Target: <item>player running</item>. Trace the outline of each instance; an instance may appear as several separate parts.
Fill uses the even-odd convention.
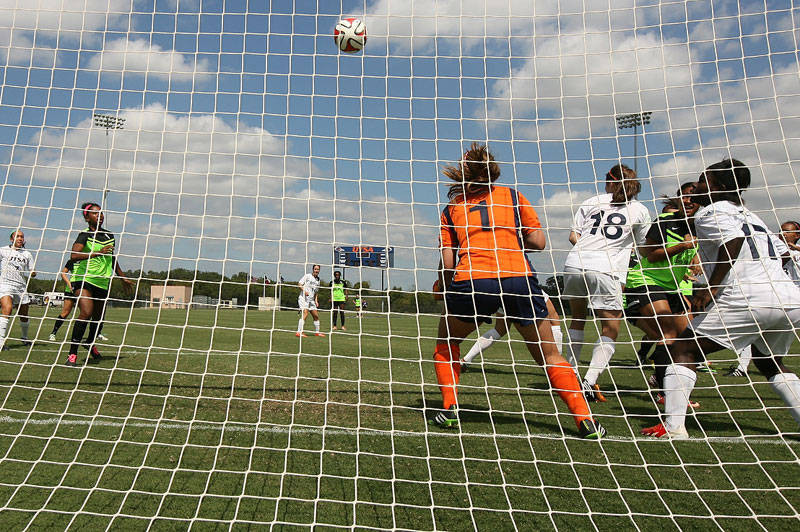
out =
[[[705,355],[726,348],[736,351],[751,345],[754,364],[768,380],[773,389],[789,407],[793,417],[800,424],[800,379],[783,365],[782,359],[795,339],[795,328],[800,326],[800,289],[791,281],[782,268],[781,255],[789,252],[784,243],[769,233],[764,222],[742,204],[740,193],[750,186],[750,171],[743,163],[735,159],[726,159],[708,167],[701,175],[696,188],[697,201],[703,206],[695,215],[694,222],[700,257],[709,288],[696,291],[692,306],[696,317],[673,345],[671,351],[674,362],[667,369],[664,379],[665,397],[665,415],[663,423],[641,430],[644,435],[661,438],[688,439],[685,420],[689,397],[696,381],[695,364]]]
[[[456,394],[460,373],[460,342],[482,322],[488,322],[493,314],[502,308],[506,317],[521,333],[534,360],[545,367],[550,383],[571,410],[582,438],[598,439],[605,434],[605,429],[593,419],[574,371],[556,349],[543,295],[532,267],[525,255],[525,250],[542,250],[547,243],[535,211],[526,198],[511,188],[493,185],[500,175],[500,169],[486,146],[474,142],[459,165],[446,167],[442,174],[456,182],[448,190],[449,203],[442,213],[440,234],[441,266],[437,288],[443,287],[445,304],[439,323],[434,358],[434,366],[445,408],[429,421],[441,427],[458,427]]]
[[[341,318],[341,330],[346,331],[345,322],[345,307],[347,299],[346,291],[348,287],[348,282],[341,278],[341,271],[334,271],[334,278],[331,282],[332,319],[332,330],[337,330],[337,318]]]
[[[599,338],[593,347],[591,363],[584,377],[582,385],[588,399],[598,402],[606,401],[597,385],[598,378],[607,367],[613,355],[623,312],[623,289],[633,246],[644,244],[650,223],[649,209],[635,199],[642,188],[635,172],[627,166],[621,164],[613,166],[606,175],[605,193],[591,198],[583,202],[575,215],[569,240],[574,246],[567,255],[565,265],[563,298],[569,299],[572,319],[568,329],[567,360],[577,369],[579,363],[587,316],[587,306],[602,323]]]
[[[305,321],[309,313],[312,315],[315,332],[315,336],[321,337],[325,335],[320,332],[320,322],[318,312],[319,305],[318,298],[318,293],[320,285],[319,273],[321,269],[320,265],[315,264],[312,268],[312,273],[308,273],[303,276],[299,282],[301,289],[298,299],[298,303],[301,313],[296,334],[297,337],[307,337],[307,335],[303,332]]]
[[[20,229],[10,234],[10,245],[0,248],[0,349],[7,350],[5,343],[14,304],[18,305],[18,311],[22,333],[21,338],[24,345],[30,345],[28,338],[29,324],[28,314],[30,299],[27,293],[27,287],[28,281],[25,274],[32,278],[37,275],[33,268],[33,257],[30,252],[25,249],[25,239],[24,234]]]
[[[666,200],[665,211],[654,221],[646,235],[644,244],[639,247],[640,259],[628,271],[625,289],[627,318],[647,334],[648,338],[658,343],[651,357],[655,363],[655,380],[659,390],[663,388],[663,377],[670,360],[668,348],[689,323],[688,306],[682,292],[681,284],[689,274],[697,253],[696,242],[689,225],[691,219],[700,207],[693,198],[694,182],[682,185],[675,198]],[[656,400],[664,400],[659,396]]]
[[[77,366],[77,354],[82,341],[89,350],[88,362],[96,363],[103,359],[94,343],[103,316],[112,278],[115,274],[121,278],[129,291],[135,284],[126,277],[114,255],[115,247],[115,236],[104,227],[104,214],[99,204],[92,202],[85,202],[81,207],[83,217],[87,224],[87,228],[81,231],[73,244],[70,258],[73,262],[73,272],[70,280],[79,312],[78,317],[73,326],[68,357],[66,362],[67,366]],[[84,336],[88,325],[89,331],[84,342]]]

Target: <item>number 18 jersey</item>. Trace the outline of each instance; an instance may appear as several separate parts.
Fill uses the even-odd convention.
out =
[[[644,205],[634,199],[625,205],[612,204],[612,194],[600,194],[583,202],[574,217],[572,231],[579,235],[577,242],[568,254],[565,265],[573,268],[608,273],[624,284],[627,274],[632,246],[645,242],[650,223],[650,213]]]

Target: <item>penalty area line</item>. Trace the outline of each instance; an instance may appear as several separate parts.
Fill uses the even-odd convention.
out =
[[[273,425],[262,425],[235,423],[218,424],[205,422],[181,422],[169,421],[159,422],[137,421],[116,421],[104,419],[64,419],[57,417],[34,419],[15,418],[11,416],[0,416],[0,424],[19,424],[37,426],[49,425],[66,426],[106,427],[119,429],[132,428],[160,430],[222,430],[230,432],[259,433],[300,434],[371,436],[412,437],[418,438],[427,436],[456,438],[460,437],[497,439],[531,439],[554,440],[573,439],[572,434],[546,433],[516,434],[500,434],[457,432],[435,432],[387,431],[364,428],[320,427]],[[675,441],[695,443],[705,443],[763,445],[786,445],[795,446],[800,445],[800,441],[792,441],[778,438],[750,437],[724,437],[690,438],[686,440],[656,440],[652,438],[608,435],[602,441],[627,443],[650,442],[671,442]]]

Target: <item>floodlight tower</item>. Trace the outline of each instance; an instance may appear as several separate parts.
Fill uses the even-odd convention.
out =
[[[619,130],[630,128],[634,129],[633,137],[634,143],[634,171],[638,174],[638,127],[641,125],[644,133],[644,126],[650,123],[652,112],[641,112],[632,114],[618,115],[616,117],[617,126]]]
[[[103,193],[103,203],[102,208],[105,208],[107,196],[109,191],[108,187],[110,164],[110,146],[109,131],[114,130],[123,129],[126,119],[107,114],[94,113],[93,118],[93,123],[95,126],[104,128],[106,136],[106,164],[105,181]]]

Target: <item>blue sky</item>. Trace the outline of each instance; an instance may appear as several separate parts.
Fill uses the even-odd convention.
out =
[[[566,232],[574,207],[597,190],[595,180],[620,158],[633,167],[633,135],[615,128],[614,115],[652,110],[654,119],[638,141],[638,168],[645,185],[641,198],[656,212],[653,198],[696,176],[702,167],[731,154],[753,166],[755,182],[747,200],[775,229],[778,220],[797,218],[800,94],[797,51],[799,11],[789,2],[672,2],[423,0],[224,2],[206,2],[102,0],[47,2],[36,8],[14,0],[0,0],[0,171],[3,177],[0,222],[5,228],[24,227],[40,271],[55,272],[81,224],[75,207],[85,200],[99,200],[105,187],[106,134],[90,124],[94,111],[126,117],[126,128],[110,135],[108,227],[119,234],[122,267],[152,270],[183,267],[295,279],[312,263],[330,264],[334,244],[394,245],[397,261],[388,278],[391,285],[428,287],[435,277],[438,213],[447,200],[439,169],[458,158],[471,140],[487,141],[502,165],[504,183],[518,186],[538,207],[552,246],[534,260],[544,277],[561,268],[567,247]],[[332,40],[332,28],[341,16],[362,16],[369,35],[366,49],[360,54],[339,54]],[[363,278],[377,283],[379,272],[363,270]]]

